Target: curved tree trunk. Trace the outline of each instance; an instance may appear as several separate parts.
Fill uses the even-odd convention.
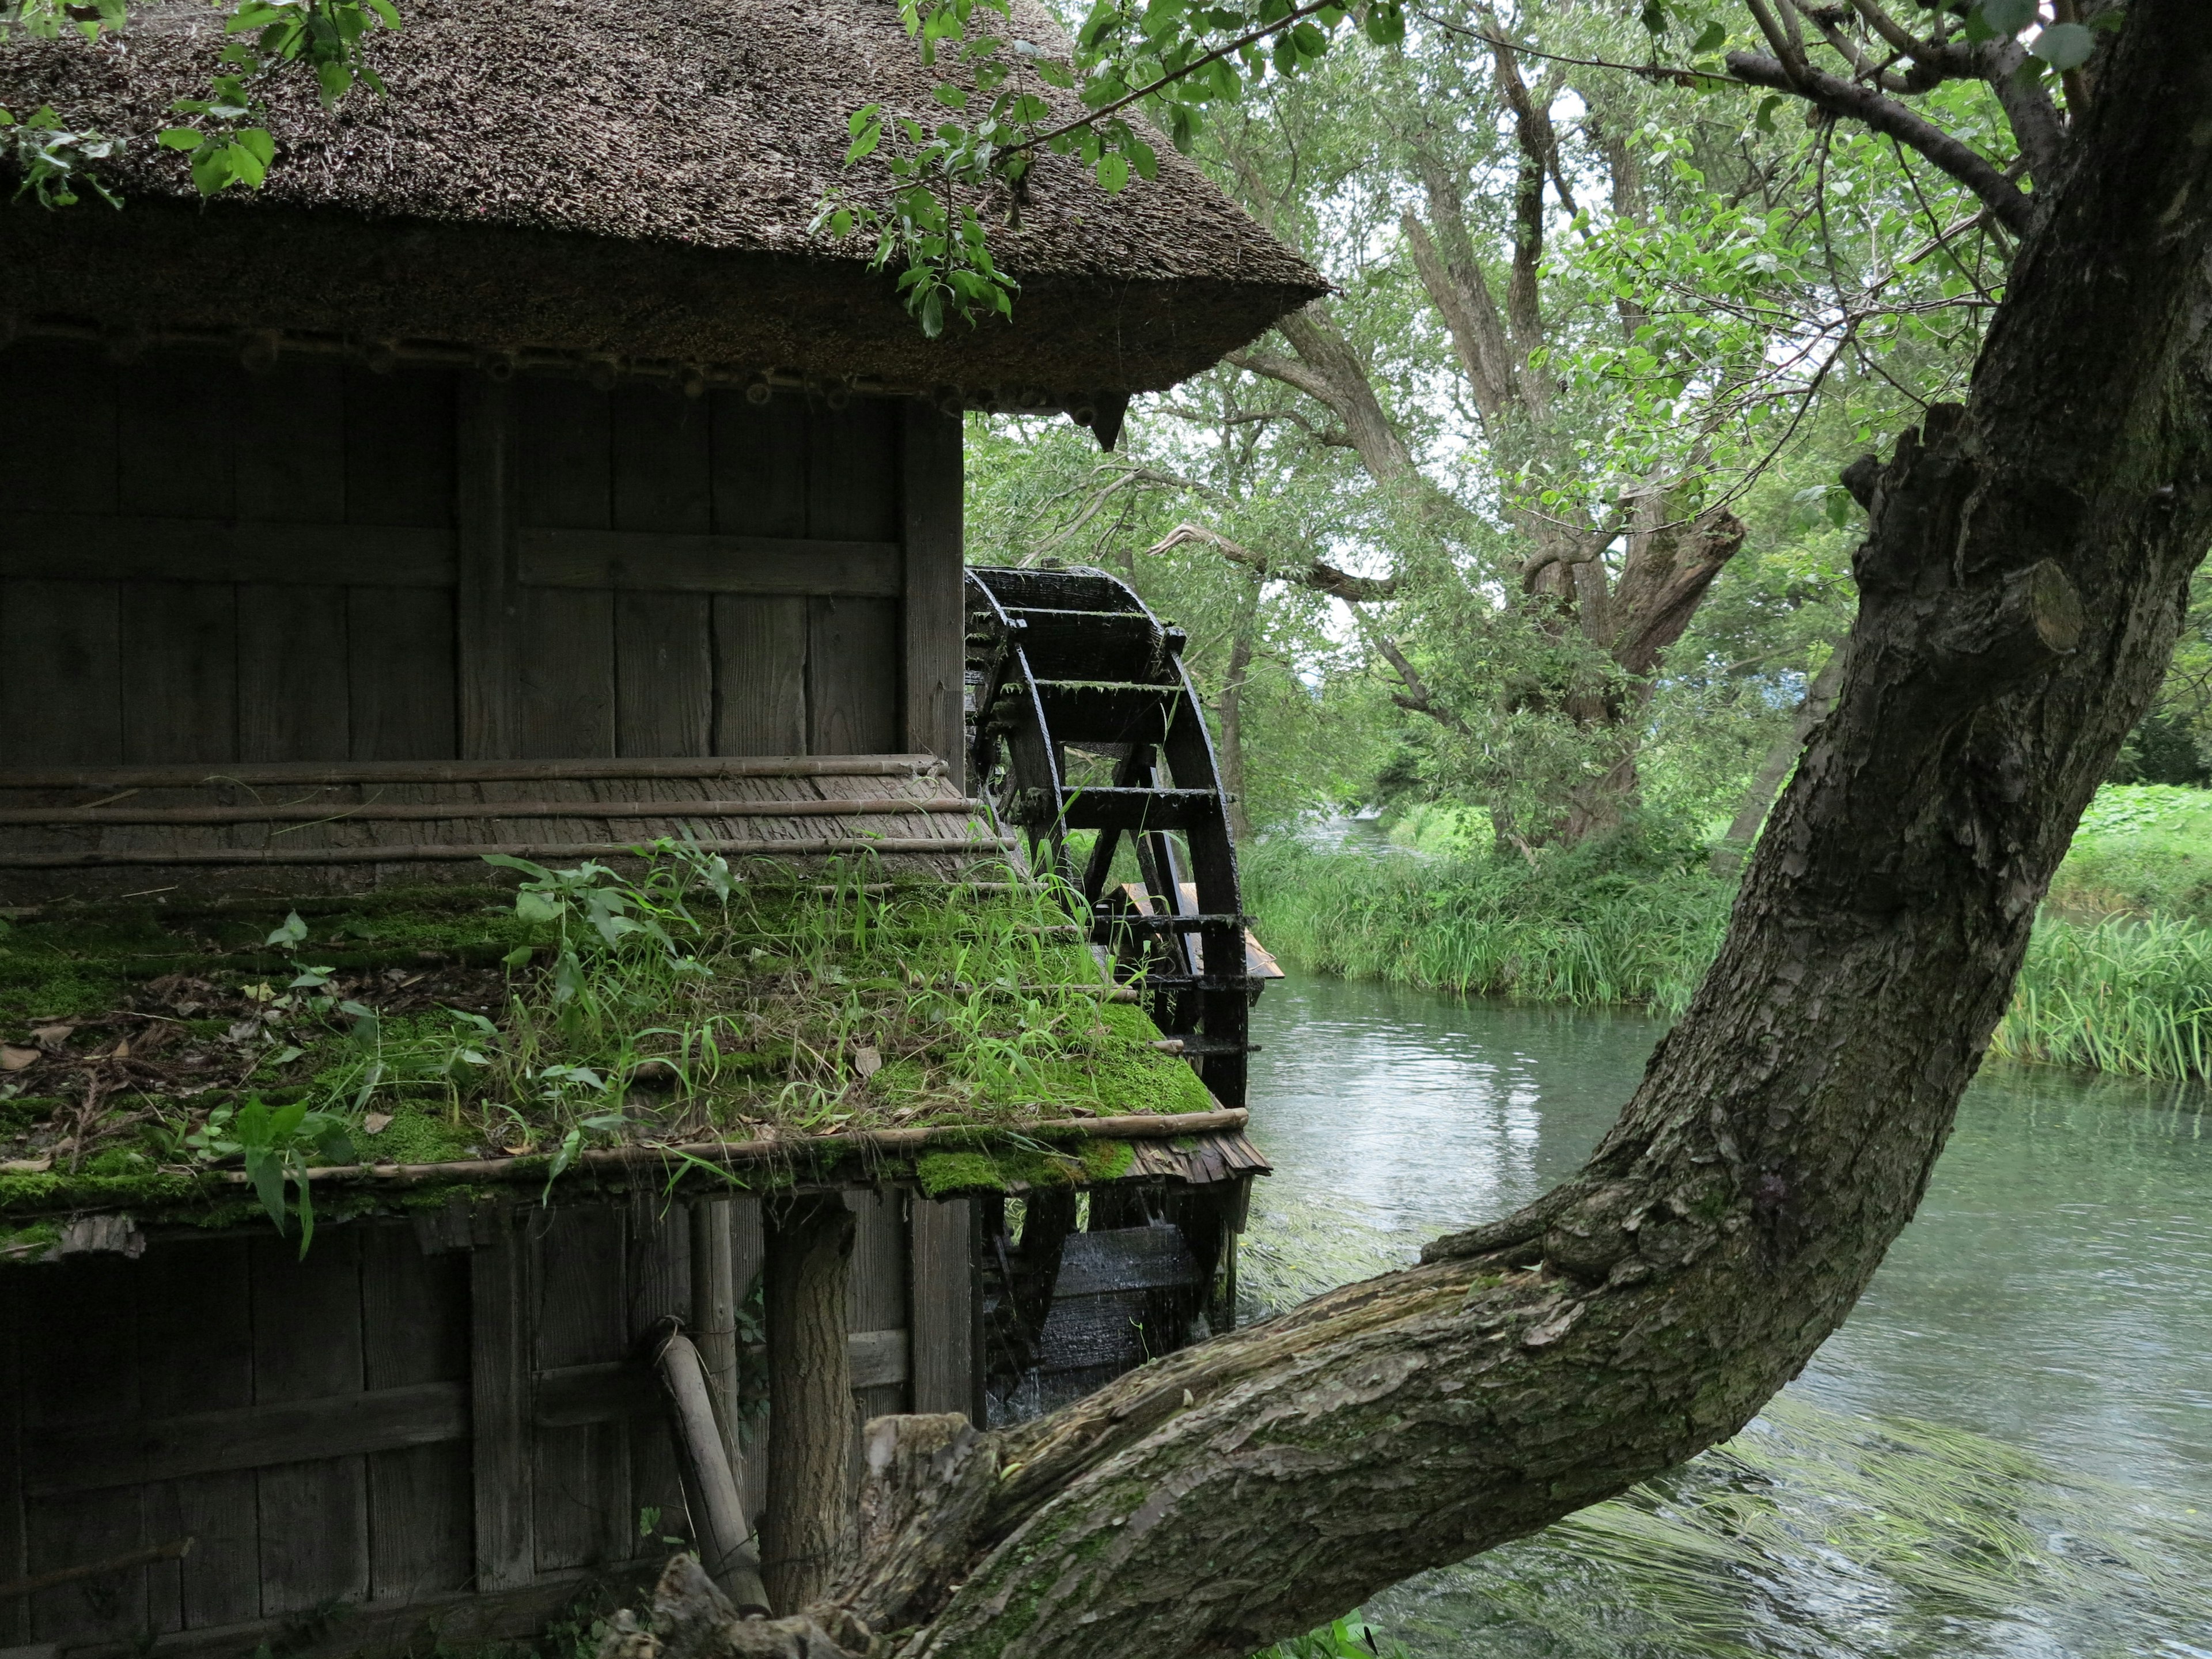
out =
[[[1340,1613],[1389,1583],[1525,1534],[1676,1463],[1735,1431],[1840,1323],[1916,1206],[2011,985],[2042,892],[2097,781],[2153,693],[2179,625],[2187,578],[2212,537],[2212,382],[2207,376],[2212,205],[2212,39],[2193,0],[2136,0],[2046,225],[2025,251],[1986,345],[1968,409],[1937,410],[1881,472],[1857,569],[1863,598],[1844,684],[1756,850],[1722,953],[1619,1121],[1577,1176],[1514,1218],[1431,1244],[1425,1266],[1340,1290],[1286,1316],[1171,1356],[1038,1423],[980,1437],[937,1419],[886,1419],[872,1429],[863,1551],[817,1612],[813,1632],[900,1630],[904,1659],[1152,1659],[1237,1655]]]

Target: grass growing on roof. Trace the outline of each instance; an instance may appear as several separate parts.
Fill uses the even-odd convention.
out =
[[[1009,878],[990,885],[887,884],[868,862],[842,861],[823,879],[743,880],[719,857],[663,842],[630,878],[595,862],[562,872],[505,860],[522,878],[519,890],[389,897],[266,914],[61,913],[20,922],[0,945],[0,1036],[23,1066],[0,1080],[0,1212],[62,1181],[178,1182],[227,1158],[223,1113],[258,1097],[341,1120],[359,1158],[381,1163],[434,1163],[506,1153],[544,1157],[556,1175],[586,1148],[951,1124],[1015,1132],[1043,1118],[1208,1110],[1214,1103],[1188,1065],[1152,1048],[1158,1033],[1136,1006],[1109,1001],[1081,932],[1054,894]]]

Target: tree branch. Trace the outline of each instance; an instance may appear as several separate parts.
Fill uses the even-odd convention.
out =
[[[1385,602],[1396,597],[1398,586],[1395,578],[1368,578],[1353,575],[1315,556],[1302,562],[1279,563],[1208,528],[1184,521],[1146,551],[1150,555],[1161,555],[1193,544],[1210,547],[1232,562],[1249,568],[1267,579],[1282,580],[1355,604]]]
[[[1729,53],[1726,62],[1732,73],[1747,84],[1767,87],[1803,99],[1831,114],[1855,119],[1913,149],[1981,198],[1998,221],[2022,237],[2033,233],[2039,219],[2037,206],[1993,165],[1970,147],[1902,105],[1872,88],[1857,85],[1808,65],[1796,76],[1774,58],[1740,51]]]

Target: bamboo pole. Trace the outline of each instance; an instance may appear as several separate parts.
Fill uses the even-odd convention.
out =
[[[769,1605],[763,1583],[760,1558],[750,1538],[743,1511],[740,1480],[726,1453],[710,1396],[707,1376],[697,1347],[678,1329],[661,1343],[654,1359],[670,1404],[672,1430],[688,1491],[699,1500],[693,1519],[703,1568],[731,1599],[740,1614],[767,1613]]]

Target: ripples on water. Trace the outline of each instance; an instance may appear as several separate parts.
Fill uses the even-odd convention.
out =
[[[1741,1437],[1629,1500],[1598,1507],[1541,1535],[1390,1590],[1368,1610],[1377,1628],[1420,1654],[1525,1656],[2075,1655],[2212,1659],[2212,1122],[2203,1092],[2029,1067],[1990,1066],[1970,1091],[1926,1200],[1850,1318],[1779,1401]],[[1270,988],[1257,1013],[1254,1132],[1278,1168],[1257,1189],[1243,1261],[1249,1296],[1277,1305],[1411,1259],[1426,1237],[1510,1211],[1576,1168],[1632,1091],[1659,1028],[1637,1015],[1466,1003],[1398,988],[1295,976]]]

